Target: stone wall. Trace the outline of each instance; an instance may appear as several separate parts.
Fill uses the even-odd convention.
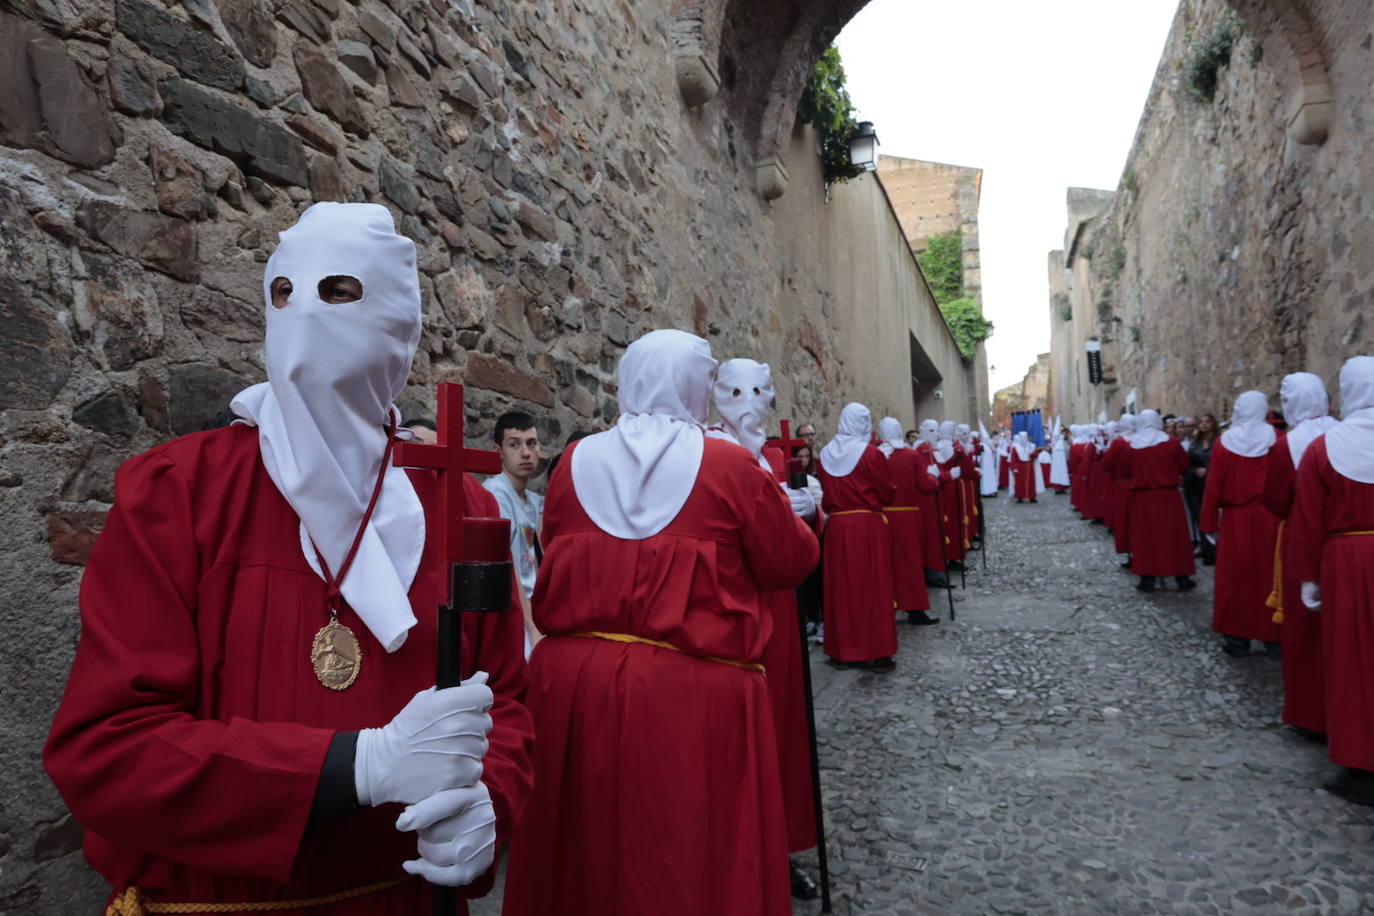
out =
[[[981,302],[981,274],[978,214],[981,195],[982,169],[890,156],[879,156],[878,175],[892,201],[912,250],[918,254],[924,252],[930,237],[961,229],[964,257],[964,284],[967,295]]]
[[[0,254],[0,522],[10,534],[0,568],[0,591],[8,608],[0,632],[0,912],[48,913],[96,909],[105,890],[75,854],[81,835],[40,769],[39,750],[63,685],[78,631],[76,600],[81,568],[112,499],[113,471],[123,459],[168,438],[223,423],[229,396],[263,377],[261,270],[279,232],[316,198],[383,202],[418,246],[426,325],[403,407],[429,409],[435,381],[465,381],[471,432],[480,440],[497,413],[514,405],[534,411],[551,441],[615,418],[615,362],[629,340],[652,327],[682,327],[708,336],[719,356],[751,355],[773,363],[783,412],[830,427],[844,398],[859,396],[897,412],[910,393],[910,335],[915,332],[948,381],[947,416],[965,420],[985,385],[985,360],[959,361],[880,188],[870,179],[835,188],[828,205],[809,134],[789,129],[800,74],[862,0],[791,2],[423,0],[100,0],[8,0],[0,16]]]
[[[1068,416],[1085,419],[1105,408],[1113,414],[1134,394],[1135,405],[1180,413],[1228,413],[1235,395],[1249,387],[1276,393],[1282,374],[1301,369],[1318,372],[1334,387],[1335,374],[1345,357],[1374,351],[1374,330],[1367,317],[1374,302],[1374,161],[1367,153],[1374,135],[1374,107],[1368,92],[1374,73],[1374,27],[1366,0],[1237,0],[1230,7],[1218,0],[1185,0],[1180,7],[1122,179],[1109,211],[1091,221],[1061,264],[1069,273],[1052,292],[1051,323],[1061,321],[1053,296],[1068,291],[1074,300],[1069,327],[1055,326],[1055,400]],[[1210,103],[1193,95],[1189,75],[1205,42],[1228,26],[1237,34],[1229,65],[1219,70],[1215,97]],[[1102,338],[1106,384],[1083,386],[1083,342],[1093,334]]]

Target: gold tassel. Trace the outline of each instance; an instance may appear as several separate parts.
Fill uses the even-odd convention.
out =
[[[1271,592],[1266,600],[1266,606],[1275,610],[1271,618],[1273,623],[1281,625],[1285,622],[1285,617],[1283,599],[1283,566],[1282,559],[1283,541],[1287,523],[1286,519],[1280,522],[1276,539]]]

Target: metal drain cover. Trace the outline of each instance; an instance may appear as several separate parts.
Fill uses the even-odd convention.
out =
[[[928,858],[899,852],[887,852],[883,858],[886,863],[900,868],[920,872],[925,871],[929,863]]]

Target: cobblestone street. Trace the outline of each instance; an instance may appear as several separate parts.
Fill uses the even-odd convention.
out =
[[[1061,914],[1374,913],[1374,871],[1370,865],[1374,812],[1345,804],[1316,787],[1335,770],[1319,747],[1279,723],[1282,697],[1278,662],[1259,653],[1239,660],[1223,656],[1210,629],[1211,569],[1201,567],[1197,592],[1140,595],[1118,563],[1106,532],[1073,516],[1067,498],[1047,494],[1036,504],[1017,505],[1004,496],[987,502],[990,525],[988,572],[972,554],[967,590],[956,592],[958,622],[923,628],[902,626],[899,668],[891,675],[831,670],[818,648],[812,650],[836,913],[931,914],[1048,913]],[[947,618],[945,595],[936,593],[936,611]]]

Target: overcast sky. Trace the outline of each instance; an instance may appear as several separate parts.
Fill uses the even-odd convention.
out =
[[[1049,349],[1049,313],[1045,255],[1061,246],[1066,223],[1065,193],[1068,186],[1116,189],[1178,0],[871,0],[838,39],[851,97],[862,119],[874,121],[884,154],[983,168],[980,228],[984,310],[997,328],[987,344],[993,391],[1019,381],[1038,353]]]

